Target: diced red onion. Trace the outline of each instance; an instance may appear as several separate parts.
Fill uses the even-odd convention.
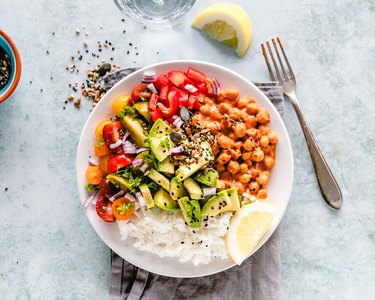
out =
[[[141,158],[140,158],[133,160],[132,163],[133,166],[140,166],[142,163],[143,159]]]
[[[156,88],[153,83],[150,83],[147,87],[151,92],[156,93],[158,92]]]
[[[99,162],[97,158],[95,157],[90,156],[89,159],[89,163],[94,166],[99,166]]]
[[[177,126],[177,124],[182,122],[183,123],[182,119],[178,116],[174,119],[173,124],[175,127],[181,127],[181,125],[179,126]]]
[[[190,114],[189,110],[185,107],[183,107],[185,106],[181,107],[180,112],[180,116],[182,120],[186,122],[187,121],[190,119]]]
[[[145,151],[149,150],[149,148],[140,148],[137,150],[137,154],[138,154]]]
[[[184,153],[184,148],[181,144],[180,146],[172,148],[171,150],[171,154],[173,155],[177,155],[182,153],[183,151]]]
[[[155,72],[151,70],[152,71],[145,71],[142,78],[142,82],[150,83],[155,81],[156,77],[156,73]]]
[[[124,197],[130,201],[133,202],[137,201],[136,200],[136,199],[134,195],[130,193],[126,193]]]
[[[176,127],[179,128],[181,128],[181,127],[184,123],[181,119],[179,120],[174,120],[176,121],[172,124]]]
[[[134,206],[135,210],[136,211],[140,209],[140,204],[138,202],[134,202]]]
[[[83,204],[83,207],[86,208],[90,205],[89,204],[94,202],[95,200],[95,204],[97,200],[100,196],[101,194],[99,191],[95,193],[95,194],[88,197]]]
[[[129,135],[129,134],[127,131],[122,138],[122,142],[125,143],[126,140]]]
[[[216,194],[216,187],[206,187],[208,188],[204,188],[202,189],[203,193],[203,196],[212,196]]]
[[[186,91],[187,90],[189,92],[194,93],[199,90],[194,86],[190,84],[186,84],[188,85],[184,85],[186,86],[184,87]]]
[[[216,79],[216,77],[211,84],[211,85],[213,92],[214,95],[219,95],[220,93],[220,85]]]
[[[121,197],[125,193],[124,190],[120,190],[120,191],[111,197],[110,196],[109,201],[113,202],[115,200]]]
[[[147,169],[149,166],[149,164],[147,163],[143,163],[139,169],[142,173],[145,173]]]
[[[175,120],[180,117],[178,115],[174,115],[173,114],[172,119]]]
[[[114,149],[122,145],[123,143],[121,139],[118,139],[120,140],[116,140],[118,141],[114,143],[109,145],[110,149]]]
[[[133,154],[137,153],[137,149],[138,150],[130,141],[126,141],[123,146],[123,149],[124,153],[129,154]]]
[[[136,197],[140,206],[146,206],[146,203],[144,198],[142,194],[140,193],[142,192],[137,192],[136,195]]]

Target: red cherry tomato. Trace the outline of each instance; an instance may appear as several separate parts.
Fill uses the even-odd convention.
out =
[[[124,130],[123,129],[123,126],[121,122],[122,121],[117,121],[110,124],[105,125],[103,128],[103,138],[105,142],[108,146],[117,142],[120,137],[120,131]]]
[[[112,210],[112,202],[105,198],[103,194],[102,196],[100,196],[96,203],[96,211],[99,217],[105,221],[106,222],[115,222],[115,219]]]
[[[99,184],[99,189],[100,193],[106,197],[106,198],[110,198],[115,192],[115,188],[106,180],[102,180]]]
[[[117,170],[130,164],[133,160],[133,158],[130,154],[120,153],[121,154],[116,154],[109,159],[107,169],[108,167],[108,173],[113,173],[117,171]]]
[[[149,99],[150,98],[152,93],[151,92],[147,87],[147,84],[142,83],[142,84],[137,85],[133,90],[131,95],[131,99],[134,103],[139,101],[141,97],[145,99]]]

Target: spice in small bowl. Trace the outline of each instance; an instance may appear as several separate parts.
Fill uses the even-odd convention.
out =
[[[4,49],[0,46],[0,90],[4,88],[8,83],[10,79],[12,70],[12,65],[10,57],[8,53],[6,53]]]

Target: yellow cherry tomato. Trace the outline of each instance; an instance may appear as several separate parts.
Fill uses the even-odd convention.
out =
[[[89,166],[86,171],[86,178],[89,184],[99,184],[103,178],[103,174],[99,167],[95,166]]]
[[[110,120],[103,120],[105,121],[101,121],[97,126],[95,130],[95,134],[96,138],[98,141],[98,142],[102,142],[103,140],[103,128],[104,126],[112,123],[112,121]]]
[[[129,95],[120,95],[122,96],[118,96],[113,100],[112,105],[112,110],[115,115],[116,115],[120,112],[123,107],[131,104],[131,99]]]

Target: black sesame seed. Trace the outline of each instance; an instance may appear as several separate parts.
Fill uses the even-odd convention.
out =
[[[5,192],[8,191],[8,187],[5,187]]]
[[[132,46],[132,43],[129,43],[129,46]]]
[[[181,241],[181,244],[184,244],[184,241]]]

